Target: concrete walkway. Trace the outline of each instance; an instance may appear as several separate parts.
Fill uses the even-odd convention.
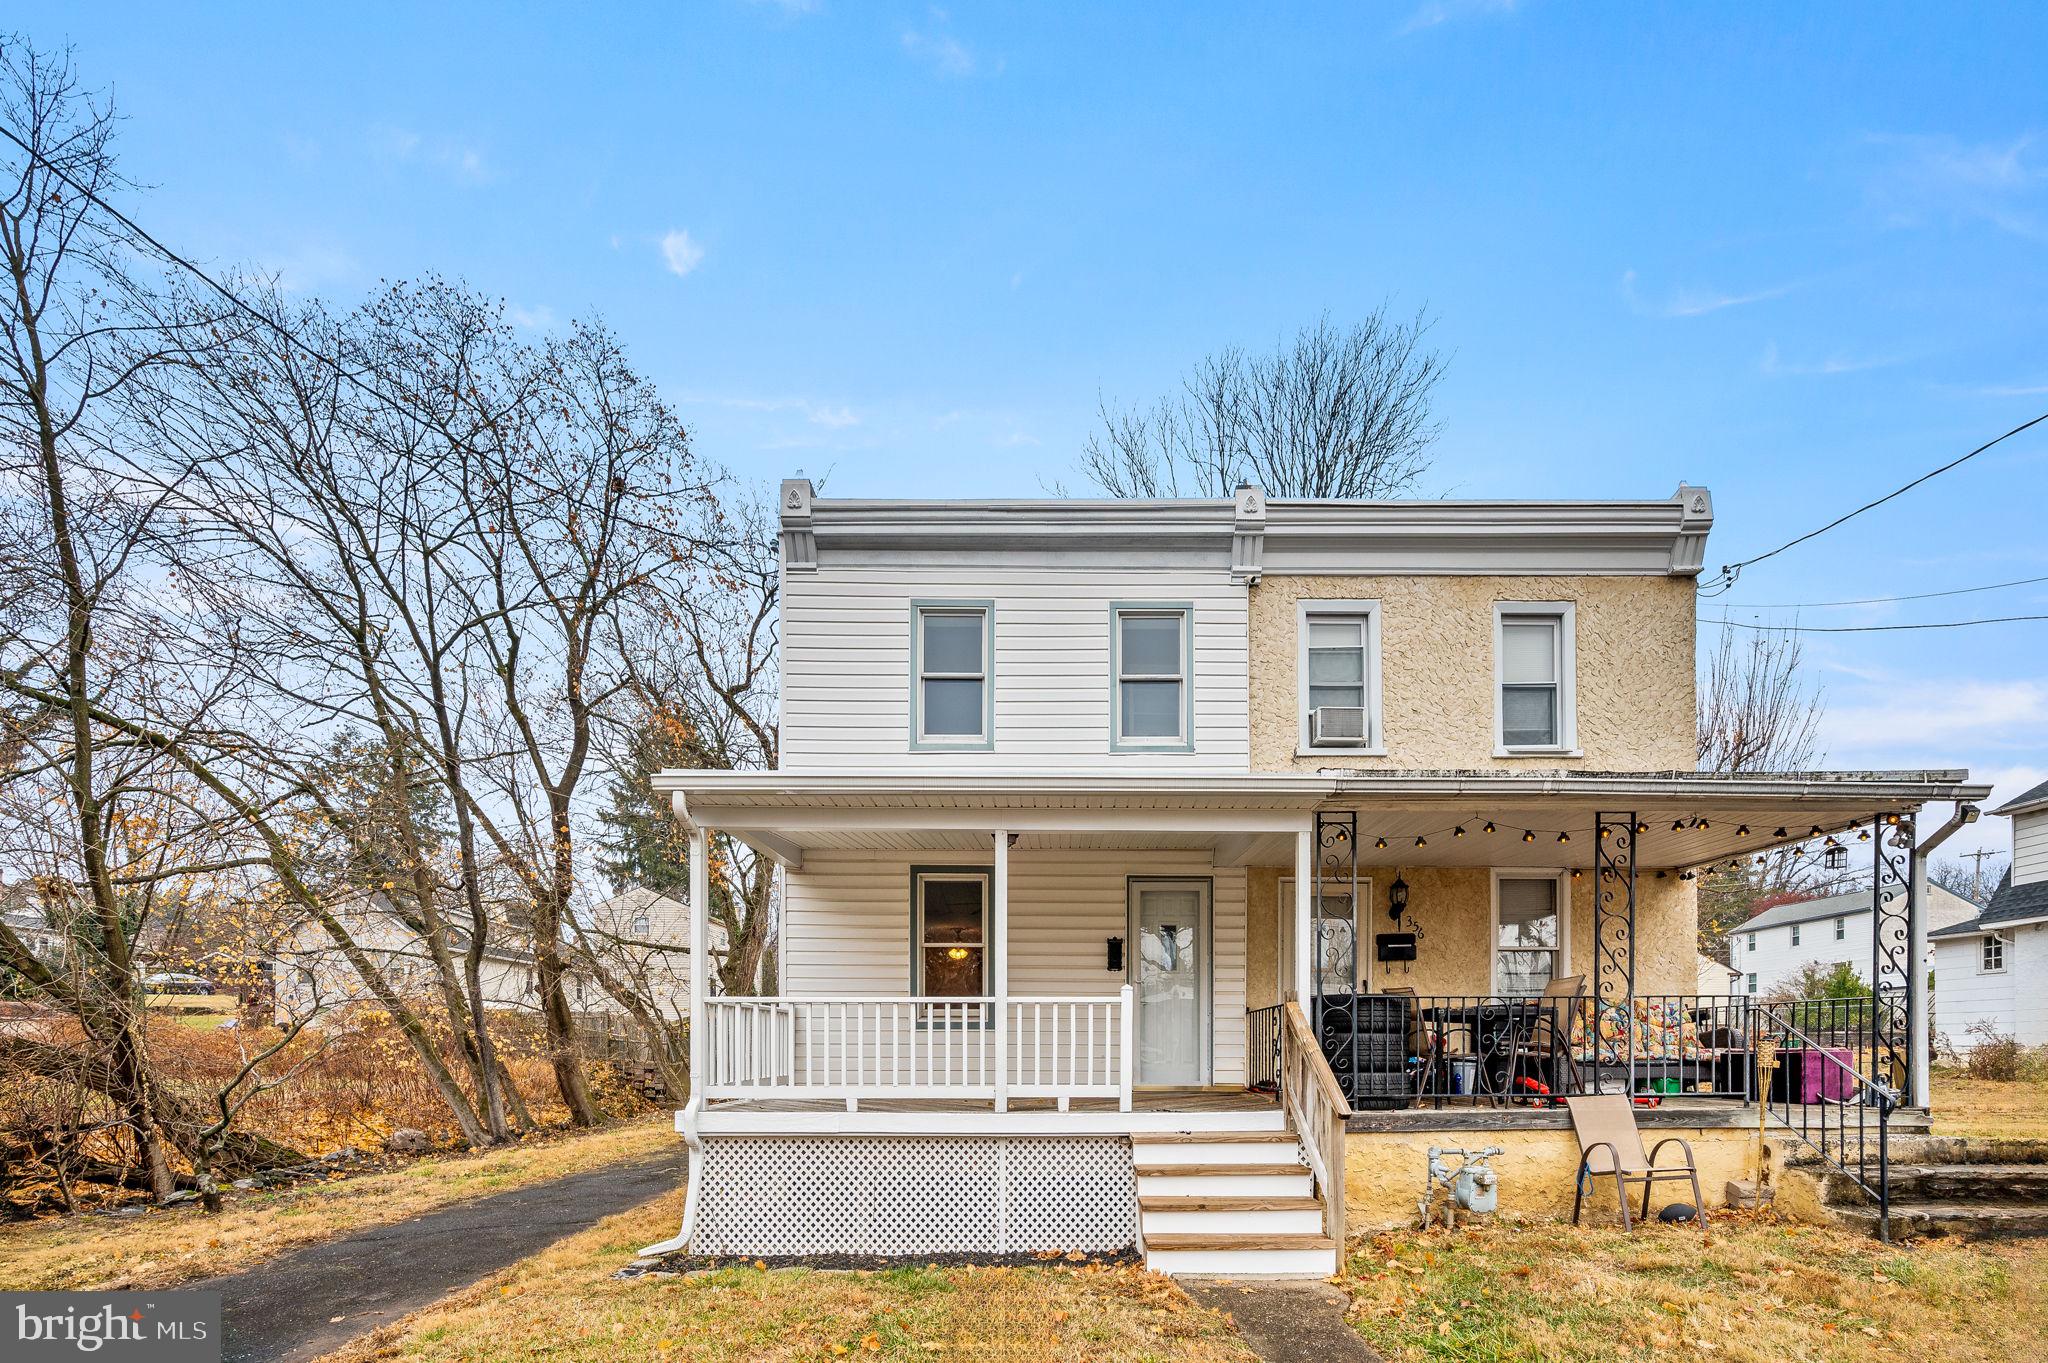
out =
[[[1368,1346],[1344,1318],[1349,1299],[1338,1289],[1321,1281],[1241,1281],[1225,1279],[1181,1279],[1181,1285],[1199,1304],[1230,1315],[1240,1335],[1265,1363],[1383,1363],[1380,1355]]]
[[[226,1363],[302,1363],[474,1282],[604,1218],[682,1186],[685,1150],[679,1140],[674,1150],[596,1168],[550,1182],[452,1206],[412,1219],[311,1245],[241,1273],[180,1286],[222,1292]]]

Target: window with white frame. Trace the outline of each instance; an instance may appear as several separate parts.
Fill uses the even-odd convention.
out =
[[[1497,603],[1495,648],[1496,690],[1496,749],[1502,753],[1571,751],[1575,747],[1574,647],[1574,608],[1568,603]]]
[[[1301,601],[1297,618],[1299,741],[1301,750],[1378,750],[1384,746],[1380,727],[1378,601]]]
[[[1538,994],[1561,973],[1566,944],[1558,877],[1553,875],[1535,876],[1499,875],[1495,881],[1495,991],[1504,995]]]
[[[1747,934],[1747,949],[1751,952],[1755,952],[1758,948],[1758,934],[1754,932]]]
[[[987,603],[917,603],[913,608],[913,665],[914,671],[912,745],[916,748],[987,748],[992,744],[992,607]]]
[[[1192,684],[1191,608],[1184,605],[1129,604],[1112,607],[1112,745],[1119,750],[1192,748]]]
[[[1801,924],[1794,923],[1790,927],[1790,945],[1794,947],[1801,945]]]
[[[633,937],[643,939],[650,935],[652,926],[651,916],[646,913],[638,913],[631,919],[630,932]]]
[[[1837,916],[1834,920],[1834,939],[1838,941],[1845,940],[1846,936],[1846,916]]]
[[[1754,996],[1758,991],[1759,978],[1757,973],[1752,972],[1747,975],[1747,992]]]
[[[1994,933],[1985,935],[1981,942],[1980,971],[1984,973],[2002,973],[2005,968],[2005,941],[2002,935]]]

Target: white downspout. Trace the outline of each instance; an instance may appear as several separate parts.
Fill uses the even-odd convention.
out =
[[[1009,920],[1009,833],[998,828],[993,834],[991,935],[994,960],[991,982],[994,999],[994,1110],[999,1113],[1008,1111],[1009,1063],[1009,969],[1010,947]]]
[[[1910,1010],[1915,1023],[1908,1050],[1911,1090],[1918,1108],[1931,1110],[1931,1018],[1929,1014],[1928,903],[1927,855],[1962,828],[1977,821],[1981,813],[1977,806],[1959,802],[1952,816],[1914,849],[1911,891],[1915,908],[1909,950],[1912,972],[1909,979]]]
[[[1296,832],[1295,881],[1295,962],[1294,997],[1301,1003],[1305,1017],[1312,1004],[1316,945],[1312,938],[1313,877],[1315,872],[1313,824]]]

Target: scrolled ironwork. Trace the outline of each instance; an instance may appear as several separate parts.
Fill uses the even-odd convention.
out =
[[[1873,1075],[1901,1090],[1910,1104],[1918,1096],[1911,1094],[1911,1039],[1921,1020],[1914,1016],[1912,997],[1912,939],[1918,908],[1914,894],[1915,820],[1911,814],[1874,816],[1870,825],[1873,860],[1872,890],[1873,924],[1871,980],[1873,1003],[1871,1023],[1871,1062]]]
[[[1611,1008],[1631,1009],[1635,993],[1635,946],[1637,834],[1638,822],[1635,812],[1597,812],[1594,842],[1594,994],[1596,1014]],[[1635,1026],[1625,1018],[1622,1029],[1628,1035],[1626,1086],[1632,1092],[1635,1079]],[[1594,1067],[1594,1090],[1600,1092],[1602,1064],[1596,1060]]]
[[[1350,907],[1352,980],[1357,978],[1362,906],[1358,901],[1358,814],[1354,811],[1318,812],[1315,821],[1316,861],[1316,884],[1311,916],[1311,941],[1306,947],[1311,953],[1312,990],[1319,1005],[1324,996],[1323,977],[1327,907],[1339,895],[1345,896]],[[1311,1016],[1320,1017],[1320,1006]]]

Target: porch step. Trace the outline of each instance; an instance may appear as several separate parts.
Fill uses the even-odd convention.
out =
[[[1312,1176],[1305,1165],[1294,1164],[1259,1166],[1148,1166],[1137,1170],[1137,1190],[1141,1201],[1159,1197],[1236,1198],[1277,1198],[1313,1196]]]
[[[1978,1201],[2037,1203],[2048,1208],[2048,1164],[1966,1163],[1891,1165],[1888,1185],[1896,1208],[1901,1201],[1973,1202]],[[1861,1193],[1845,1176],[1829,1172],[1829,1192],[1832,1199],[1854,1202]],[[1873,1168],[1870,1174],[1874,1181],[1877,1171]]]
[[[1924,1136],[1893,1141],[1889,1180],[1892,1234],[1897,1237],[1930,1236],[1981,1238],[2008,1236],[2048,1237],[2048,1142]],[[1881,1225],[1875,1199],[1853,1180],[1803,1151],[1798,1159],[1788,1161],[1787,1174],[1816,1179],[1824,1205],[1840,1226],[1877,1233]],[[1880,1174],[1875,1155],[1867,1155],[1862,1168],[1873,1186]]]
[[[1282,1126],[1271,1129],[1138,1133],[1133,1136],[1134,1142],[1143,1144],[1170,1145],[1202,1144],[1216,1142],[1255,1142],[1295,1144],[1298,1138]]]
[[[1166,1212],[1224,1212],[1321,1210],[1321,1200],[1313,1195],[1302,1196],[1258,1197],[1157,1196],[1140,1199],[1140,1210]]]
[[[1338,1248],[1334,1240],[1320,1234],[1262,1234],[1250,1235],[1170,1234],[1146,1237],[1147,1267],[1173,1275],[1253,1277],[1325,1277],[1337,1271]]]
[[[1893,1202],[1891,1213],[1891,1229],[1894,1236],[1941,1236],[1963,1238],[1990,1238],[2004,1236],[2048,1237],[2048,1204],[2001,1204],[1975,1200],[1955,1202]],[[1877,1234],[1880,1219],[1874,1205],[1832,1207],[1837,1220],[1847,1226]]]
[[[1292,1133],[1255,1133],[1248,1137],[1224,1135],[1181,1142],[1155,1142],[1148,1138],[1133,1138],[1133,1158],[1140,1172],[1156,1167],[1185,1167],[1208,1166],[1234,1169],[1266,1167],[1292,1156],[1292,1162],[1300,1163],[1299,1145]]]
[[[1230,1237],[1317,1234],[1323,1229],[1323,1211],[1313,1198],[1274,1200],[1282,1202],[1299,1201],[1308,1205],[1300,1207],[1259,1208],[1227,1211],[1201,1210],[1163,1210],[1141,1204],[1141,1226],[1148,1244],[1155,1238],[1179,1235]]]

